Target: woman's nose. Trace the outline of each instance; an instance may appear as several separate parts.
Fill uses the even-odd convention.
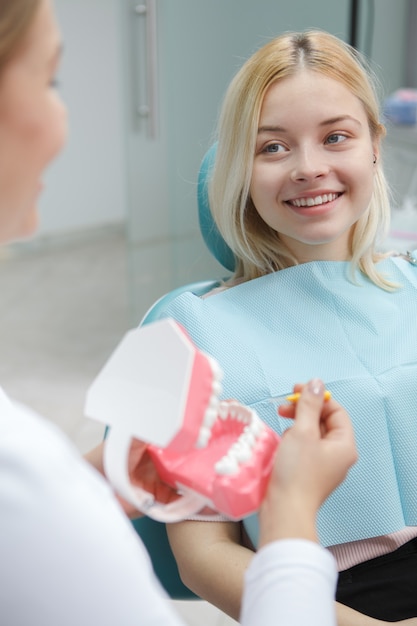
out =
[[[294,162],[291,177],[294,182],[301,181],[305,181],[325,176],[329,171],[329,167],[326,160],[324,158],[317,150],[309,149],[305,149],[294,156]]]

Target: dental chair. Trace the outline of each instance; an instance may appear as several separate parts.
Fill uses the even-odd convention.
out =
[[[132,521],[133,526],[145,545],[152,561],[154,570],[161,583],[171,598],[177,600],[184,600],[199,599],[196,595],[183,584],[180,578],[176,562],[171,550],[168,539],[165,524],[156,521],[146,516]],[[214,160],[217,146],[213,145],[206,154],[201,164],[198,179],[198,207],[200,228],[205,242],[209,250],[221,265],[231,272],[233,272],[235,265],[234,255],[221,236],[211,216],[208,198],[207,183]],[[218,280],[211,280],[192,283],[176,289],[166,294],[156,301],[143,317],[140,326],[156,321],[169,302],[185,291],[190,291],[199,296],[204,295],[220,284]]]

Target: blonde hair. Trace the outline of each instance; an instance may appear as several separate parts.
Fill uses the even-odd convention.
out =
[[[293,75],[301,69],[308,69],[338,81],[348,88],[362,103],[367,116],[372,141],[378,142],[385,134],[385,129],[379,120],[379,109],[374,77],[357,51],[333,35],[319,31],[308,31],[300,33],[287,33],[271,41],[256,52],[242,67],[232,81],[226,93],[219,120],[217,153],[209,187],[210,206],[215,221],[221,234],[235,255],[236,263],[235,280],[249,280],[299,263],[280,239],[276,232],[265,223],[256,211],[250,196],[250,187],[261,106],[265,95],[270,85]],[[375,263],[382,255],[376,253],[376,245],[380,237],[385,235],[389,228],[390,206],[388,188],[379,159],[376,166],[373,194],[368,208],[354,226],[351,242],[351,257],[352,277],[357,267],[377,285],[389,290],[394,286],[376,270]]]
[[[0,0],[0,73],[22,43],[27,33],[42,0]]]

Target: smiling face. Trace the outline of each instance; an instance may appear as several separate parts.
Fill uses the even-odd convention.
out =
[[[44,170],[63,145],[66,135],[66,113],[54,86],[54,79],[59,60],[61,46],[60,37],[49,0],[41,0],[38,10],[33,21],[16,52],[4,68],[0,76],[0,241],[3,242],[31,235],[37,227],[37,199],[42,187],[42,177]]]
[[[311,70],[304,69],[291,76],[271,85],[266,93],[261,110],[250,190],[252,201],[259,215],[278,235],[300,262],[315,260],[347,260],[351,258],[350,237],[353,226],[368,207],[373,191],[374,169],[374,155],[379,156],[378,142],[372,141],[367,117],[362,103],[342,84]]]

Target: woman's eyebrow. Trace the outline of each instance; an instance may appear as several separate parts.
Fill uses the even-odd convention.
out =
[[[340,115],[330,118],[324,120],[318,125],[325,126],[346,121],[351,121],[358,125],[358,126],[362,126],[361,122],[356,118],[350,115],[346,114],[347,115]],[[277,125],[263,125],[258,128],[258,135],[263,133],[286,132],[286,130],[284,127]]]
[[[362,126],[361,122],[356,118],[350,115],[340,115],[325,120],[320,123],[320,126],[325,126],[341,122],[347,121],[351,121],[358,125],[358,126]]]
[[[285,128],[280,126],[279,126],[265,125],[267,126],[262,126],[258,128],[258,134],[266,133],[271,132],[285,132]]]

